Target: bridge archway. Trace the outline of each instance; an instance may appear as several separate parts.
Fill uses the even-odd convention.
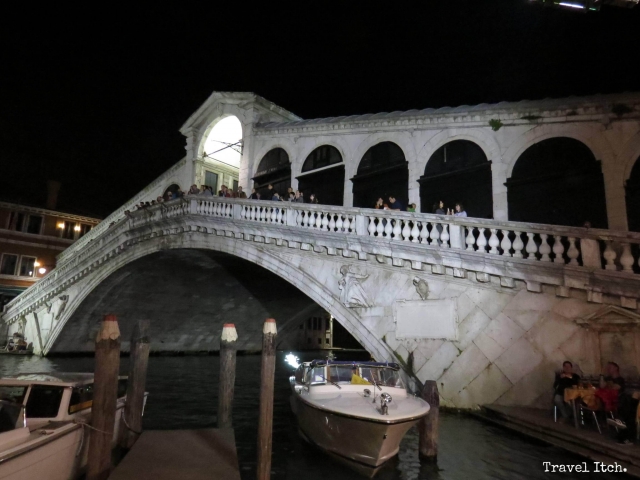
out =
[[[254,181],[254,187],[264,200],[272,200],[266,197],[276,192],[283,196],[291,186],[291,164],[288,153],[282,147],[277,147],[270,150],[263,156],[258,165],[255,176],[251,179]],[[268,192],[268,185],[273,185],[273,192]]]
[[[523,152],[514,165],[511,177],[506,181],[509,213],[509,220],[573,226],[582,226],[588,220],[594,228],[608,228],[603,174],[600,163],[596,158],[590,148],[578,140],[566,137],[557,137],[543,140],[532,145]]]
[[[203,136],[199,150],[199,155],[203,161],[202,182],[213,189],[215,195],[223,184],[236,192],[239,179],[239,171],[242,157],[243,139],[243,130],[242,123],[236,115],[222,115],[209,124]]]
[[[493,201],[491,164],[482,148],[471,140],[454,140],[438,148],[429,159],[426,165],[424,174],[419,180],[420,186],[421,212],[432,213],[436,210],[432,207],[442,199],[446,207],[453,208],[456,202],[463,203],[469,216],[481,218],[493,218]]]
[[[369,148],[361,159],[355,176],[351,179],[353,184],[353,206],[363,208],[373,208],[377,198],[382,197],[388,202],[388,195],[394,195],[406,206],[408,202],[408,185],[409,173],[408,162],[401,147],[390,141],[383,141]]]
[[[298,181],[298,189],[304,193],[304,199],[308,202],[311,194],[314,194],[321,204],[343,206],[344,190],[345,167],[342,155],[338,149],[331,145],[323,145],[314,149],[307,157],[302,167],[302,171],[301,175],[297,177]]]
[[[125,267],[135,261],[159,252],[184,249],[210,251],[229,254],[257,265],[282,278],[326,311],[331,313],[362,346],[377,359],[386,360],[393,359],[386,344],[364,326],[356,312],[344,306],[340,302],[325,285],[326,281],[300,274],[295,265],[280,257],[269,253],[250,242],[237,243],[235,239],[191,231],[165,237],[155,237],[125,250],[110,262],[106,262],[102,267],[81,282],[76,291],[78,294],[72,295],[63,314],[52,330],[48,341],[43,347],[43,353],[47,353],[54,347],[56,340],[64,329],[67,322],[89,296],[106,280],[113,274],[126,275]],[[116,276],[114,285],[123,279]],[[219,331],[212,330],[211,335],[218,335]],[[98,319],[102,313],[94,312]],[[102,293],[108,295],[108,291]]]

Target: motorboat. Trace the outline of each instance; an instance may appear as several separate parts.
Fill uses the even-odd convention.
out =
[[[399,365],[394,363],[339,361],[327,359],[301,363],[290,380],[292,390],[291,403],[292,409],[297,418],[299,430],[303,438],[360,473],[370,477],[376,474],[384,464],[398,453],[400,442],[410,428],[429,412],[430,405],[422,399],[408,392],[401,378]]]
[[[84,473],[87,461],[90,423],[94,389],[94,376],[89,373],[57,373],[53,374],[23,374],[0,379],[0,479],[22,480],[27,479],[68,480],[77,478]],[[117,442],[126,393],[126,377],[120,377],[118,381],[117,407],[112,439],[114,447]]]
[[[28,343],[26,338],[20,333],[16,332],[9,339],[7,343],[4,347],[0,347],[0,354],[19,355],[33,355],[33,343]]]

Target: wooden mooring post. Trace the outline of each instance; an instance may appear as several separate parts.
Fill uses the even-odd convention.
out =
[[[432,463],[437,461],[438,447],[439,419],[439,394],[436,381],[431,380],[427,380],[423,386],[421,393],[421,397],[430,404],[430,410],[427,416],[423,417],[419,422],[419,456],[421,460]]]
[[[135,325],[132,335],[130,347],[129,370],[126,397],[126,403],[120,429],[120,445],[125,448],[131,448],[142,432],[142,417],[144,406],[144,400],[150,343],[148,334],[150,324],[150,320],[139,320]]]
[[[272,438],[273,412],[276,343],[277,329],[275,319],[270,318],[265,321],[263,328],[263,340],[261,374],[260,402],[258,436],[257,480],[269,480],[271,472]]]
[[[234,389],[236,370],[236,341],[238,337],[234,324],[224,324],[222,331],[220,345],[220,372],[217,423],[218,428],[232,428],[232,412],[234,393]]]
[[[111,449],[115,422],[120,355],[120,333],[116,315],[105,315],[95,341],[95,359],[94,392],[89,443],[87,473],[86,480],[105,480],[109,476],[111,468]]]

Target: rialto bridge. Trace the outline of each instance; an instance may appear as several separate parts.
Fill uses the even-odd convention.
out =
[[[260,349],[260,326],[266,315],[276,316],[283,330],[319,307],[331,314],[377,359],[400,361],[409,375],[419,381],[437,379],[444,403],[465,408],[484,403],[547,405],[550,381],[563,360],[570,359],[585,373],[598,373],[604,361],[617,360],[626,376],[637,376],[640,365],[640,233],[629,232],[627,219],[633,220],[635,161],[640,155],[640,95],[504,104],[305,121],[253,94],[215,93],[184,125],[188,155],[59,256],[56,269],[5,307],[1,321],[8,334],[21,329],[40,354],[90,351],[100,315],[109,312],[118,313],[126,339],[132,322],[141,316],[150,318],[154,327],[152,348],[157,351],[216,351],[222,323],[231,320],[237,324],[242,350]],[[179,184],[185,191],[192,184],[231,185],[233,161],[240,186],[262,190],[267,184],[318,189],[330,197],[341,191],[343,205],[316,205],[195,195],[134,211],[132,205],[153,199]],[[488,173],[491,185],[474,190],[479,197],[489,193],[491,212],[476,216],[463,190],[454,192],[458,200],[467,202],[470,217],[376,210],[353,204],[387,193],[420,205],[437,182],[484,182]],[[510,183],[522,158],[529,162],[521,172],[532,172],[531,147],[556,138],[572,141],[542,148],[563,168],[582,158],[571,149],[575,140],[591,153],[586,170],[567,168],[558,175],[522,176]],[[237,160],[219,159],[209,147],[217,125],[229,117],[240,121],[242,138],[215,139],[219,144],[240,147]],[[535,192],[560,199],[553,186],[559,179],[570,193],[583,181],[595,188],[581,193],[582,211],[569,202],[547,212]],[[527,217],[532,211],[512,208],[508,199],[529,200],[556,225],[508,220],[511,214]],[[565,217],[578,224],[576,215],[608,229],[560,225]],[[426,173],[432,159],[439,165],[433,178]],[[403,163],[381,168],[398,160],[397,146],[403,152]],[[325,187],[335,177],[343,184]],[[378,181],[389,179],[391,191]],[[448,171],[450,163],[465,167]],[[483,158],[468,142],[482,149]],[[603,209],[598,218],[596,201]]]

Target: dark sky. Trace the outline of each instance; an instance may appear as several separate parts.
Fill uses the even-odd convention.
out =
[[[469,104],[640,90],[640,9],[605,8],[588,14],[529,5],[526,0],[445,0],[416,2],[268,2],[256,7],[246,2],[235,2],[240,8],[223,10],[221,2],[193,3],[163,2],[147,8],[103,2],[91,4],[91,8],[63,8],[58,1],[47,7],[23,1],[23,10],[3,15],[0,26],[0,198],[42,203],[48,177],[63,182],[59,208],[106,215],[184,156],[184,141],[177,129],[213,91],[253,91],[305,118]]]

